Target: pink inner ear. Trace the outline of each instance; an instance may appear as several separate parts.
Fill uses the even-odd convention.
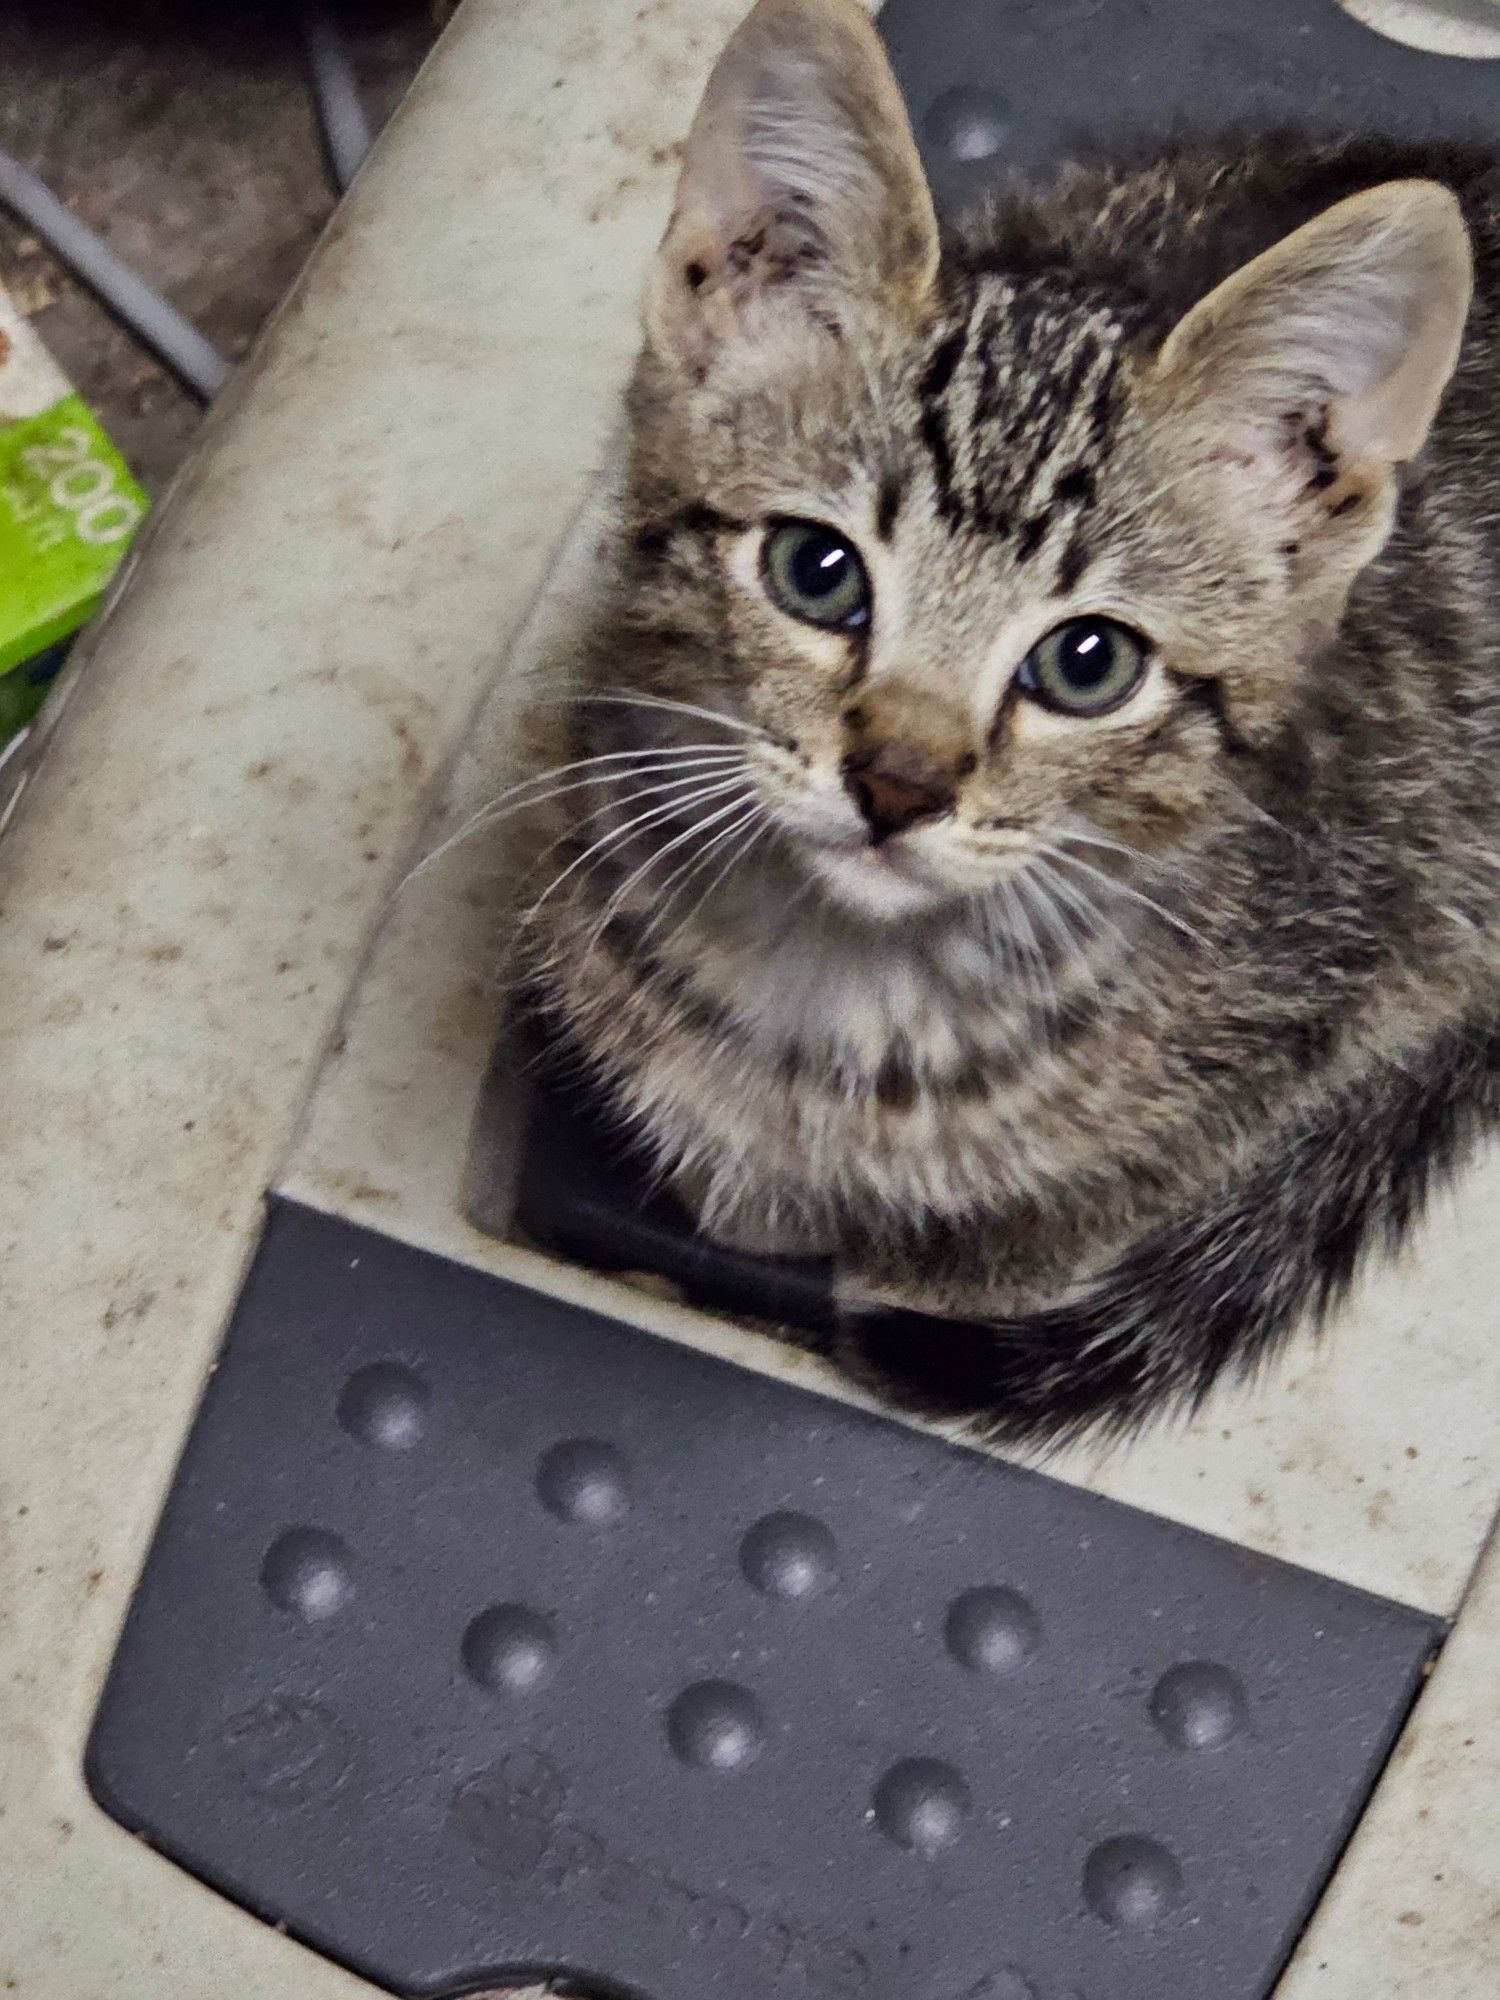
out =
[[[707,363],[712,347],[741,332],[757,299],[801,285],[824,263],[825,254],[813,224],[789,204],[778,210],[767,204],[757,211],[747,211],[728,236],[707,222],[694,227],[674,223],[669,252],[672,294],[667,306],[680,344],[699,370]],[[818,302],[809,298],[809,312],[818,315]]]

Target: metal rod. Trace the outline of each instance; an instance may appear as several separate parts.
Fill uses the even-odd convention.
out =
[[[208,403],[229,374],[229,363],[208,340],[62,203],[33,172],[0,150],[0,201],[34,234],[132,331],[190,391]]]

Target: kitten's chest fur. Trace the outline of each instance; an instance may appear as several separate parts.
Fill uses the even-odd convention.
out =
[[[931,1293],[931,1237],[955,1233],[967,1243],[965,1283],[993,1288],[1006,1268],[1055,1271],[1074,1258],[1068,1197],[1086,1185],[1094,1252],[1103,1254],[1138,1203],[1110,1194],[1124,1164],[1147,1157],[1214,1075],[1238,1071],[1238,1089],[1218,1091],[1219,1111],[1176,1139],[1174,1178],[1212,1157],[1221,1171],[1267,1082],[1255,1059],[1328,1011],[1326,997],[1299,992],[1295,970],[1247,969],[1215,1001],[1194,961],[1205,951],[1222,965],[1237,940],[1206,910],[1189,919],[1124,902],[1096,909],[1094,933],[1007,930],[969,910],[903,935],[788,906],[788,882],[770,870],[744,880],[690,932],[653,941],[650,923],[615,922],[564,989],[575,1029],[612,1073],[659,1152],[711,1229],[739,1241],[840,1248],[891,1283],[890,1257],[919,1257]],[[1052,1235],[1046,1255],[1017,1232]]]
[[[680,1068],[666,1049],[640,1080],[657,1121],[680,1118],[683,1137],[709,1190],[708,1210],[749,1219],[787,1204],[817,1215],[883,1214],[886,1219],[928,1212],[952,1220],[1000,1206],[1058,1167],[1057,1149],[1046,1132],[1045,1105],[1064,1075],[1064,1043],[1102,1031],[1103,1000],[1096,975],[1081,957],[1054,988],[1044,946],[1032,944],[1034,963],[992,934],[954,922],[908,940],[816,918],[772,928],[750,892],[680,968],[679,1004],[715,1031]]]

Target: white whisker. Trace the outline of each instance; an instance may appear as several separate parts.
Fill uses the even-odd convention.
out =
[[[1053,829],[1053,839],[1079,843],[1116,854],[1138,863],[1145,863],[1148,858],[1139,850],[1124,842],[1095,833],[1069,826]]]
[[[1219,956],[1209,939],[1189,922],[1133,886],[1113,876],[1082,857],[1045,842],[1038,842],[1038,851],[1048,854],[1053,860],[1082,870],[1114,891],[1151,911],[1184,936],[1198,944],[1213,957]],[[1107,844],[1102,842],[1091,842],[1095,845]],[[1127,855],[1131,850],[1121,849]]]
[[[670,749],[612,752],[547,769],[513,785],[486,802],[452,834],[413,866],[401,886],[411,882],[462,842],[521,808],[543,804],[570,791],[628,779],[632,770],[615,768],[624,764],[641,767],[643,775],[730,765],[741,760],[744,752],[731,746],[693,744]],[[579,772],[589,773],[539,792],[532,789]],[[595,768],[610,765],[609,771]]]
[[[687,927],[738,862],[744,858],[770,825],[770,814],[758,800],[748,810],[713,838],[702,853],[691,858],[685,870],[673,876],[669,895],[642,935],[648,936],[704,867],[708,865],[727,843],[732,843],[741,833],[753,828],[745,842],[733,851],[689,909],[677,922],[666,942],[671,943]]]
[[[594,841],[548,884],[547,888],[521,916],[521,922],[526,925],[533,921],[546,901],[583,866],[599,858],[644,829],[742,787],[743,779],[735,777],[710,785],[684,798],[670,800],[630,819],[625,824]]]
[[[1005,907],[1005,928],[1001,940],[1011,947],[1010,954],[1024,989],[1023,997],[1030,1012],[1046,1017],[1050,983],[1050,974],[1029,911],[1018,891],[1017,880],[1001,883]]]
[[[1129,944],[1124,930],[1081,885],[1064,876],[1046,857],[1039,857],[1038,875],[1051,893],[1077,914],[1086,929],[1079,943],[1086,948],[1087,933],[1102,927],[1123,947]]]
[[[727,777],[733,774],[738,758],[725,767],[712,767],[685,775],[678,774],[651,784],[631,785],[626,799],[609,798],[602,805],[570,822],[533,859],[533,867],[544,861],[562,844],[599,820],[625,806],[632,806],[645,801],[690,791],[712,777]],[[538,803],[548,803],[559,794],[545,794]],[[562,789],[568,791],[576,788],[570,786]]]
[[[737,731],[760,740],[770,740],[769,733],[758,725],[713,710],[704,706],[657,695],[632,694],[623,692],[604,691],[580,696],[580,705],[612,705],[678,714],[709,721],[724,728]]]
[[[625,905],[634,887],[660,863],[684,845],[695,840],[730,815],[743,810],[748,795],[743,788],[739,788],[739,796],[703,819],[698,820],[653,852],[616,889],[606,902],[600,917],[590,933],[584,948],[585,952],[592,950],[615,916]]]
[[[1061,954],[1061,967],[1079,967],[1090,985],[1097,987],[1098,977],[1085,949],[1088,938],[1087,929],[1079,930],[1069,920],[1067,907],[1057,895],[1056,886],[1060,878],[1050,871],[1039,870],[1033,876],[1017,875],[1014,885],[1019,899],[1030,908],[1027,891],[1035,890],[1036,914]],[[1058,982],[1054,977],[1053,985],[1056,992]]]

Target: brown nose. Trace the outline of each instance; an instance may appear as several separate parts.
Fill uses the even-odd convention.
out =
[[[955,801],[958,772],[917,746],[886,743],[847,758],[844,767],[845,784],[869,826],[873,841],[877,844],[921,820],[936,817],[952,809]]]

